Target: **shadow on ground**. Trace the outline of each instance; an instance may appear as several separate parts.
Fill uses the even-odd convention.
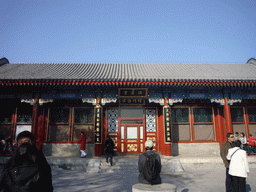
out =
[[[53,170],[53,179],[54,191],[58,192],[62,191],[79,192],[89,191],[98,192],[128,192],[132,191],[132,186],[138,182],[138,174],[130,173],[117,173],[119,174],[111,173],[90,173],[74,171],[66,170]],[[183,188],[189,183],[193,183],[193,179],[190,178],[182,174],[165,174],[161,176],[162,182],[166,183],[170,183]]]

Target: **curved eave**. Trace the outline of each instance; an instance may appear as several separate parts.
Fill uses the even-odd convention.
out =
[[[181,81],[177,80],[167,81],[168,80],[158,81],[154,80],[150,81],[94,81],[72,80],[47,80],[49,81],[22,80],[16,81],[18,80],[11,80],[7,81],[0,81],[0,86],[63,86],[61,85],[68,86],[70,85],[75,86],[81,85],[92,86],[155,86],[186,87],[197,86],[204,87],[253,87],[256,85],[256,81],[255,80],[237,81],[232,80],[228,81],[217,81],[211,80],[201,81]]]

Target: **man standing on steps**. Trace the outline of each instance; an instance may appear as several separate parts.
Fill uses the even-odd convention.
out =
[[[110,165],[113,166],[113,159],[114,149],[114,145],[115,145],[113,141],[110,137],[111,136],[107,136],[107,139],[105,143],[105,148],[104,152],[106,157],[106,161],[108,164],[108,160],[110,157]]]
[[[234,147],[234,143],[233,145],[234,139],[234,134],[232,133],[227,133],[227,141],[223,143],[221,147],[220,154],[226,168],[226,180],[225,184],[226,188],[226,192],[231,192],[233,191],[232,182],[232,178],[230,174],[229,173],[229,165],[230,161],[226,158],[228,153],[228,151],[229,149]]]
[[[139,158],[138,162],[139,172],[139,182],[141,183],[154,185],[155,184],[161,184],[161,179],[160,174],[162,165],[161,164],[161,160],[159,155],[153,152],[154,142],[151,140],[147,140],[145,143],[146,152],[140,155]]]

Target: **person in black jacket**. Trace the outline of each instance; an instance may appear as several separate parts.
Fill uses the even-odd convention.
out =
[[[107,135],[107,139],[105,143],[105,152],[104,150],[106,158],[106,162],[108,163],[108,158],[110,158],[110,164],[112,167],[113,163],[113,157],[114,149],[113,151],[114,145],[114,143],[112,139],[108,136]]]
[[[138,164],[139,172],[139,177],[138,179],[140,183],[147,184],[155,185],[156,184],[160,184],[162,183],[160,175],[161,170],[162,166],[161,163],[161,159],[159,155],[154,152],[153,153],[154,142],[151,140],[147,140],[145,143],[146,152],[140,155],[139,156]],[[155,156],[155,168],[154,166],[155,173],[154,178],[150,181],[147,180],[147,178],[145,178],[145,165],[147,161],[148,156]]]
[[[41,151],[39,151],[33,143],[35,137],[28,131],[23,131],[17,136],[18,149],[14,157],[8,160],[3,170],[2,174],[0,178],[0,191],[3,192],[15,191],[16,192],[27,192],[31,191],[44,192],[42,191],[53,192],[52,180],[51,169],[44,156]]]

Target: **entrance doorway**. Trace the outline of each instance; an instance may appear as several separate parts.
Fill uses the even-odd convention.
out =
[[[120,140],[121,153],[139,153],[143,152],[143,145],[141,148],[141,143],[143,143],[144,139],[145,132],[144,127],[145,129],[145,118],[144,113],[145,115],[145,109],[142,107],[121,107],[120,110],[120,117],[119,122],[120,122],[119,126]]]
[[[144,144],[146,140],[153,140],[155,144],[154,147],[154,151],[158,151],[157,135],[156,122],[156,109],[152,108],[145,108],[141,106],[135,106],[131,107],[126,106],[122,106],[118,108],[109,108],[107,113],[108,129],[108,135],[112,138],[115,143],[114,151],[124,154],[137,153],[141,153],[145,152]]]
[[[144,133],[144,127],[143,125],[133,124],[135,125],[129,124],[131,125],[121,125],[121,153],[139,153],[143,152]]]

